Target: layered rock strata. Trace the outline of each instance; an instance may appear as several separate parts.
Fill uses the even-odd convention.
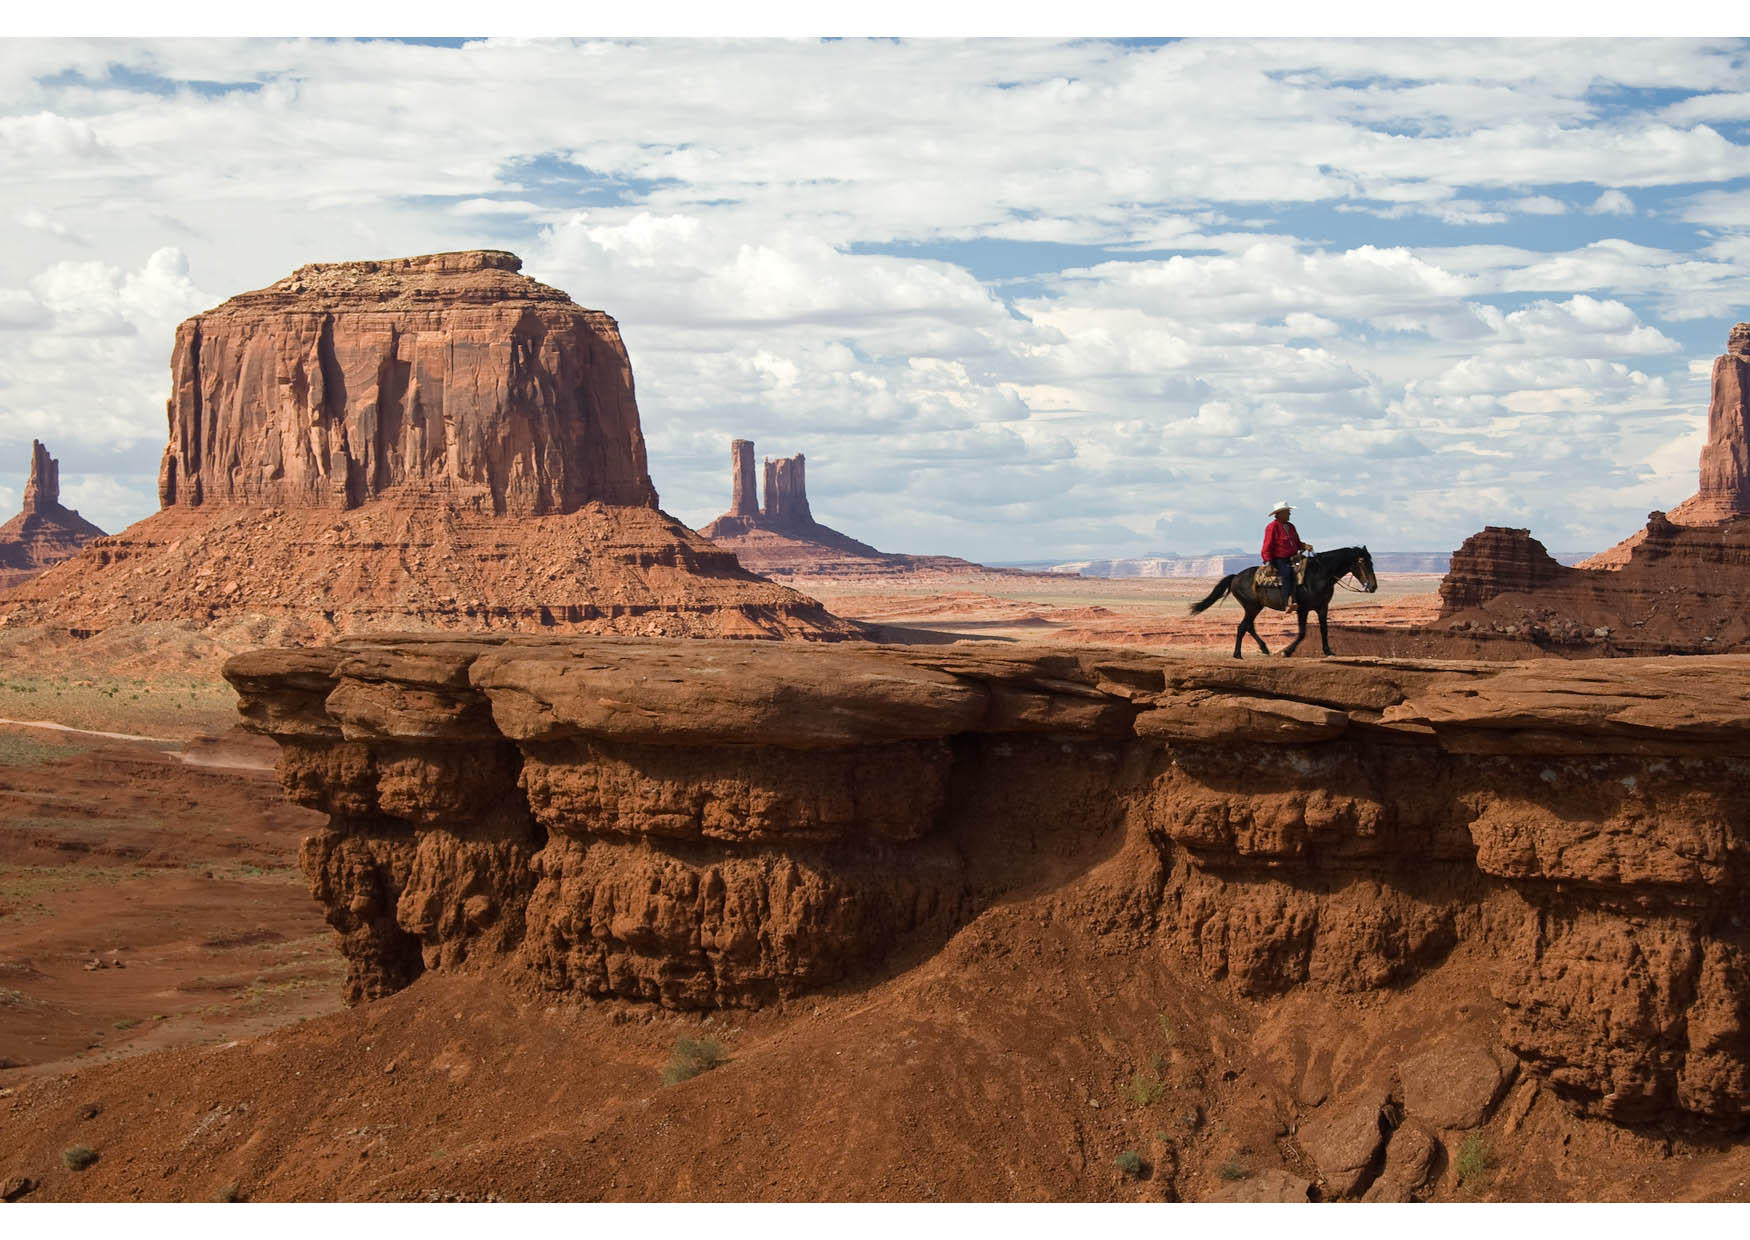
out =
[[[59,464],[40,441],[33,440],[30,466],[20,513],[0,527],[0,590],[19,584],[74,555],[89,541],[105,536],[100,528],[60,503]]]
[[[520,275],[521,259],[503,251],[471,251],[392,260],[309,264],[265,289],[240,295],[179,325],[172,357],[169,439],[159,475],[162,505],[245,504],[269,507],[351,508],[393,492],[428,490],[480,512],[519,515],[571,512],[588,502],[654,507],[628,357],[613,318],[581,307],[560,291]]]
[[[1730,329],[1725,352],[1715,359],[1712,367],[1706,441],[1699,455],[1699,492],[1664,514],[1674,524],[1703,527],[1750,516],[1750,358],[1750,323],[1737,323]],[[1580,564],[1586,569],[1617,569],[1625,566],[1648,534],[1643,530]]]
[[[1454,554],[1439,589],[1444,614],[1452,614],[1467,608],[1479,606],[1502,594],[1534,591],[1556,583],[1570,581],[1578,574],[1555,560],[1528,529],[1490,526],[1468,538]]]
[[[1476,664],[1365,660],[1254,664],[1019,646],[845,647],[514,637],[494,640],[354,639],[324,649],[253,652],[227,664],[247,726],[277,738],[287,793],[330,814],[329,826],[305,843],[302,862],[344,943],[353,999],[386,993],[426,970],[502,969],[543,990],[706,1008],[765,1003],[903,964],[1006,893],[1046,890],[1098,865],[1105,877],[1064,910],[1133,951],[1163,952],[1252,997],[1309,985],[1353,992],[1405,984],[1439,970],[1462,943],[1483,943],[1508,1047],[1576,1109],[1631,1121],[1681,1111],[1734,1122],[1750,1111],[1750,933],[1738,911],[1750,886],[1750,657]]]
[[[1554,560],[1528,531],[1491,527],[1465,541],[1440,587],[1443,628],[1466,636],[1512,639],[1569,655],[1681,653],[1710,653],[1750,649],[1750,517],[1735,518],[1707,526],[1681,525],[1654,511],[1625,564],[1614,572],[1565,567]]]

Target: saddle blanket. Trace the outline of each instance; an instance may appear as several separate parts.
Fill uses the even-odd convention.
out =
[[[1261,588],[1281,585],[1280,577],[1274,564],[1266,562],[1259,567],[1254,576],[1254,586]],[[1302,555],[1296,557],[1292,562],[1298,580],[1304,580],[1304,568],[1306,557]]]

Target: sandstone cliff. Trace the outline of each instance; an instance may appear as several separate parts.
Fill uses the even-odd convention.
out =
[[[1697,494],[1671,511],[1670,518],[1678,524],[1704,524],[1750,515],[1750,401],[1750,323],[1738,323],[1729,331],[1726,352],[1715,360],[1712,371],[1707,440],[1699,459],[1700,488]]]
[[[1467,608],[1480,606],[1500,594],[1521,593],[1572,580],[1577,571],[1559,564],[1529,530],[1490,526],[1468,538],[1453,556],[1439,589],[1444,614],[1451,614]]]
[[[519,273],[520,259],[495,250],[381,261],[316,264],[186,321],[176,332],[159,512],[0,598],[0,624],[84,637],[123,625],[228,626],[262,639],[298,640],[381,627],[571,629],[649,634],[840,638],[859,632],[808,597],[761,579],[660,510],[648,474],[629,360],[613,319]]]
[[[1707,526],[1750,515],[1750,369],[1750,323],[1737,323],[1730,329],[1725,353],[1715,359],[1712,370],[1707,440],[1699,456],[1699,491],[1664,515],[1677,525]],[[1638,531],[1624,541],[1582,562],[1580,567],[1591,569],[1617,569],[1627,564],[1634,549],[1646,538],[1646,531]]]
[[[102,530],[59,502],[59,464],[39,441],[33,441],[31,463],[20,513],[0,527],[0,591],[23,582],[53,565],[72,557],[91,539],[104,536]]]
[[[1677,525],[1655,511],[1622,567],[1611,572],[1561,566],[1528,531],[1491,527],[1465,541],[1441,585],[1442,615],[1438,634],[1467,639],[1485,638],[1499,648],[1499,657],[1512,657],[1512,646],[1525,643],[1568,656],[1723,652],[1750,648],[1750,619],[1743,602],[1750,594],[1750,517],[1735,518],[1705,526]]]
[[[354,639],[326,649],[251,653],[227,665],[248,726],[280,741],[280,778],[293,799],[329,813],[329,828],[305,842],[303,864],[344,945],[355,999],[385,994],[432,970],[514,977],[530,989],[694,1008],[764,1005],[890,966],[1016,893],[1047,889],[1104,860],[1057,914],[1134,956],[1192,967],[1237,996],[1393,992],[1437,975],[1465,944],[1501,1011],[1501,1051],[1479,1115],[1521,1065],[1581,1113],[1639,1122],[1681,1112],[1735,1124],[1750,1112],[1750,933],[1737,913],[1750,881],[1741,859],[1750,832],[1750,658],[1515,664],[1342,661],[1258,664],[1012,646],[807,648],[721,643],[510,638],[499,640]],[[1358,1169],[1381,1147],[1383,1128],[1372,1131]],[[1336,1181],[1359,1193],[1375,1172]]]
[[[502,251],[473,251],[384,261],[311,264],[263,290],[244,294],[181,324],[176,334],[160,497],[163,504],[350,508],[397,491],[435,491],[447,501],[495,514],[529,515],[570,512],[587,502],[654,507],[628,357],[613,319],[519,273],[522,260]]]
[[[1669,513],[1653,511],[1644,530],[1569,570],[1554,560],[1528,530],[1487,527],[1457,551],[1440,589],[1443,625],[1429,640],[1452,634],[1459,642],[1482,638],[1508,656],[1516,643],[1569,655],[1707,653],[1750,648],[1750,624],[1743,601],[1750,596],[1750,413],[1744,384],[1750,367],[1750,323],[1733,326],[1725,353],[1714,362],[1708,441],[1700,456],[1701,491]]]

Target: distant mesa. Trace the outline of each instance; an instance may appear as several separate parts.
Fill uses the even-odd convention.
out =
[[[26,582],[48,568],[74,556],[88,542],[105,534],[100,528],[60,503],[59,463],[40,441],[33,440],[30,467],[20,513],[0,527],[0,590]]]
[[[766,576],[884,576],[915,573],[988,573],[1015,576],[1010,570],[991,568],[954,557],[885,553],[814,520],[807,496],[804,455],[763,460],[764,503],[760,503],[755,489],[754,442],[738,438],[731,443],[731,501],[729,510],[701,529],[700,534],[733,553],[744,567]]]
[[[96,631],[117,624],[274,618],[261,635],[319,636],[364,628],[530,628],[673,635],[844,637],[859,632],[798,593],[758,578],[660,509],[648,470],[630,362],[614,319],[524,275],[514,253],[480,250],[388,260],[314,264],[187,320],[175,333],[167,440],[159,475],[160,512],[0,598],[0,621]]]

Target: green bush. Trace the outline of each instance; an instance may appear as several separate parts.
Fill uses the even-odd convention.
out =
[[[1131,1179],[1140,1178],[1144,1168],[1144,1163],[1139,1153],[1133,1150],[1125,1150],[1117,1155],[1115,1161],[1118,1168],[1125,1177]]]
[[[99,1158],[98,1153],[89,1147],[82,1145],[76,1145],[66,1149],[63,1153],[63,1162],[70,1169],[78,1171],[86,1169],[97,1162]]]
[[[678,1038],[668,1063],[662,1073],[661,1079],[664,1086],[672,1086],[720,1066],[727,1061],[728,1055],[722,1044],[713,1039],[683,1036]]]
[[[1126,1095],[1132,1105],[1140,1107],[1152,1105],[1162,1097],[1165,1089],[1164,1083],[1158,1078],[1138,1070],[1132,1076]]]
[[[1218,1169],[1218,1176],[1224,1181],[1233,1182],[1246,1179],[1250,1174],[1249,1170],[1243,1166],[1235,1159],[1230,1159]]]
[[[1459,1184],[1476,1179],[1485,1173],[1493,1164],[1492,1152],[1487,1138],[1482,1131],[1472,1131],[1464,1139],[1460,1146],[1455,1165]]]

